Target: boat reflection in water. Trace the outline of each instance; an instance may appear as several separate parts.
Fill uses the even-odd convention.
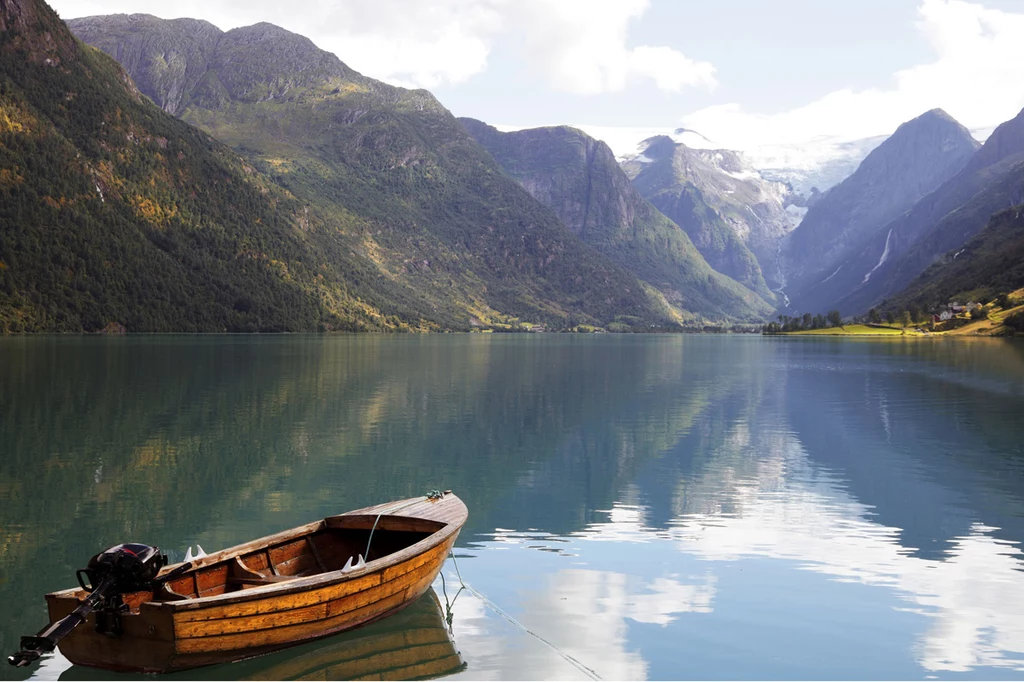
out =
[[[447,628],[442,607],[434,590],[430,589],[413,604],[394,615],[364,627],[314,642],[241,662],[185,671],[161,677],[168,680],[211,679],[238,680],[403,680],[436,678],[463,671],[467,667],[456,647]],[[111,672],[74,665],[61,674],[60,680],[88,680],[111,679]],[[152,675],[114,675],[117,680],[140,679],[153,680]]]

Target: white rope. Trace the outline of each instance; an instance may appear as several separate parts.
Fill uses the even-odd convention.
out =
[[[449,553],[462,587],[471,593],[498,615],[514,626],[532,636],[571,664],[592,680],[598,680],[602,679],[596,672],[537,633],[529,629],[477,590],[463,580],[453,553]]]
[[[374,532],[380,520],[381,516],[393,514],[405,508],[421,502],[432,499],[436,499],[435,494],[439,497],[440,495],[439,491],[432,491],[422,498],[414,498],[396,507],[382,510],[378,513],[369,535],[365,552],[363,554],[365,561],[369,561],[369,552],[370,546]]]

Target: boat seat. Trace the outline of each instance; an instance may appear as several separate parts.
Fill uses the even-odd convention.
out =
[[[272,584],[294,579],[301,576],[264,576],[260,575],[259,577],[247,576],[229,576],[228,582],[234,584],[253,585]]]
[[[190,595],[185,595],[178,592],[173,589],[166,583],[161,583],[154,597],[161,601],[179,601],[189,599]]]
[[[239,557],[234,557],[234,559],[229,565],[229,573],[227,579],[228,584],[239,585],[243,587],[260,585],[273,584],[293,579],[300,576],[294,575],[283,576],[279,575],[264,575],[253,570],[246,566]]]
[[[229,564],[229,571],[226,584],[239,586],[243,589],[248,586],[274,584],[298,578],[323,573],[322,569],[309,570],[289,575],[265,575],[255,571],[246,566],[238,556]]]

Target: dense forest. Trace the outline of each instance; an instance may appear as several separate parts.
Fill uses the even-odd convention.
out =
[[[121,68],[106,55],[75,40],[48,6],[33,2],[6,10],[0,44],[0,290],[0,331],[130,331],[282,331],[328,329],[384,329],[423,324],[415,296],[396,287],[383,311],[362,301],[360,294],[374,293],[369,280],[382,278],[371,265],[341,250],[325,225],[307,217],[302,205],[208,136],[162,112],[138,92]]]

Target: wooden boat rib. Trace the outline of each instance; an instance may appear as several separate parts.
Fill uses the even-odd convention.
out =
[[[426,592],[434,581],[467,518],[466,506],[448,491],[437,498],[413,498],[345,513],[220,551],[193,561],[192,569],[164,583],[157,592],[138,592],[122,595],[130,611],[121,617],[119,637],[96,633],[95,614],[58,644],[61,651],[72,663],[121,671],[164,672],[244,659],[363,625],[398,611]],[[79,588],[47,594],[50,619],[56,621],[75,609],[87,593]],[[347,560],[365,552],[373,532],[365,567],[344,571]],[[177,568],[167,566],[161,575]]]

